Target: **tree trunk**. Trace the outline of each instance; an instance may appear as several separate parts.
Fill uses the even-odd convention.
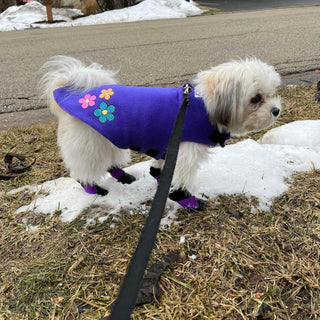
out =
[[[53,22],[52,8],[51,4],[51,0],[45,0],[46,9],[48,20],[48,22]]]

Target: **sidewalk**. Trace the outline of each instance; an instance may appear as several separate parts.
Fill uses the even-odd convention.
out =
[[[320,5],[319,0],[270,0],[261,1],[257,0],[240,0],[242,1],[236,0],[197,0],[197,3],[204,6],[212,7],[224,10],[231,11],[240,11],[257,10],[272,9],[279,8],[296,7],[307,6]]]

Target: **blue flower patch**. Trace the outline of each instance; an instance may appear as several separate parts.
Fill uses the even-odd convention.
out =
[[[102,123],[104,123],[107,121],[113,121],[114,119],[113,111],[114,113],[115,109],[115,106],[113,105],[109,105],[108,107],[107,103],[103,102],[101,104],[100,102],[99,109],[94,110],[94,115],[100,119],[98,120]]]

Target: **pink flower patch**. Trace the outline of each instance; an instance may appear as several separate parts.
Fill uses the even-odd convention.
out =
[[[80,106],[84,109],[88,108],[88,106],[94,106],[95,104],[96,96],[94,95],[87,94],[83,97],[85,98],[78,99],[80,100],[78,102],[82,105]]]

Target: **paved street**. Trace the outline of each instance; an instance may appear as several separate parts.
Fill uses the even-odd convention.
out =
[[[69,55],[89,61],[95,61],[118,71],[122,83],[136,85],[159,85],[163,86],[180,85],[189,80],[200,70],[231,59],[253,55],[274,65],[282,75],[311,71],[320,68],[320,6],[310,7],[229,13],[180,19],[148,21],[128,23],[66,28],[39,29],[0,33],[0,130],[8,127],[52,119],[43,101],[39,100],[37,85],[39,78],[38,68],[51,56],[58,54]]]
[[[269,0],[260,1],[258,0],[204,0],[196,1],[196,2],[204,6],[226,10],[231,11],[257,10],[266,9],[295,7],[320,5],[320,1],[318,0]]]

